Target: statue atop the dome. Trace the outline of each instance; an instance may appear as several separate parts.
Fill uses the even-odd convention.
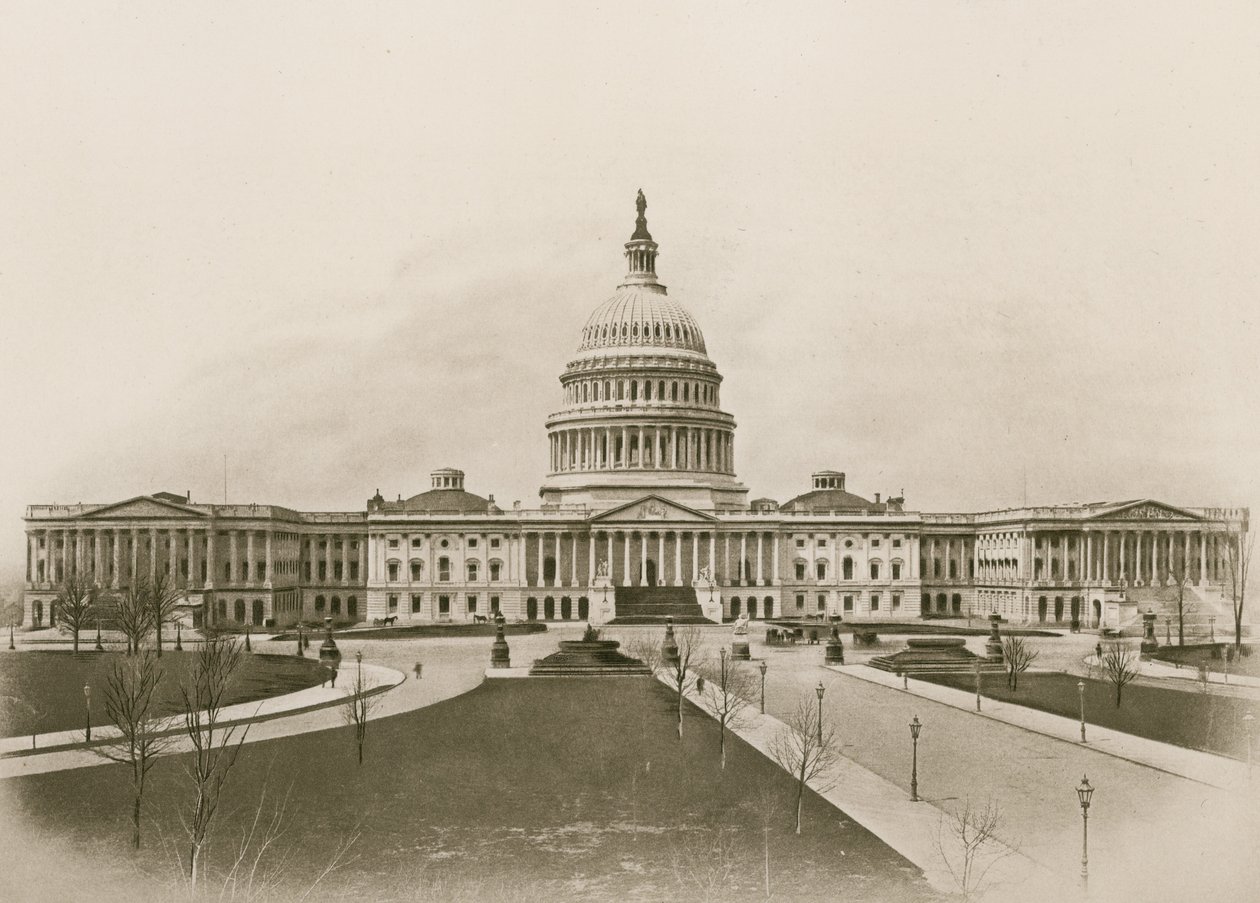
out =
[[[636,207],[638,215],[636,221],[636,229],[630,240],[652,240],[650,233],[648,232],[645,212],[647,204],[646,199],[641,189],[638,192],[636,200]]]

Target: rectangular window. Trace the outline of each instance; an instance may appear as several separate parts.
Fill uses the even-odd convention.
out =
[[[388,609],[391,613],[397,611],[398,605],[398,594],[388,594]]]
[[[825,548],[827,544],[826,538],[819,538],[817,541],[817,548]]]
[[[806,566],[804,562],[797,562],[795,565],[795,576],[798,581],[805,579],[805,570]]]
[[[490,581],[498,581],[500,578],[500,564],[497,560],[490,563]]]
[[[871,611],[879,610],[880,604],[880,593],[872,593],[871,598],[870,607]]]
[[[421,579],[422,563],[418,560],[413,559],[410,563],[410,573],[412,582],[419,582]]]
[[[232,577],[231,570],[231,566],[230,562],[225,562],[224,567],[224,579],[230,582]],[[60,576],[61,570],[60,565],[58,568],[58,573]]]
[[[818,594],[817,599],[817,610],[821,612],[826,610],[827,597],[826,594]]]
[[[901,565],[899,562],[895,562],[891,565],[892,571],[892,579],[897,580],[901,579]]]
[[[327,578],[327,563],[324,561],[320,561],[318,565],[318,579],[324,582]]]
[[[444,582],[450,582],[450,560],[446,557],[441,557],[438,564],[439,572],[439,581]]]
[[[438,600],[438,610],[440,615],[449,615],[450,611],[450,595],[439,595]]]
[[[466,596],[467,611],[470,613],[475,613],[478,608],[478,596],[474,594],[471,594]]]
[[[490,611],[497,614],[500,610],[500,597],[496,595],[492,595],[490,598]]]
[[[805,540],[799,538],[795,540],[796,548],[805,548]]]
[[[411,548],[416,549],[421,548],[422,544],[422,538],[418,537],[411,537]]]
[[[804,594],[798,594],[795,596],[796,606],[799,609],[804,609],[805,599]]]
[[[891,597],[891,608],[895,611],[900,609],[901,605],[901,593],[893,593]]]
[[[359,569],[357,561],[351,561],[349,565],[349,579],[356,582],[359,578]]]
[[[308,559],[308,561],[303,562],[303,574],[304,580],[309,581],[311,578],[311,563]]]
[[[492,549],[496,549],[500,548],[500,539],[496,537],[490,538],[490,546]]]
[[[816,572],[817,580],[822,581],[826,579],[826,563],[822,561],[818,561],[816,564]]]
[[[468,537],[467,542],[468,548],[473,549],[477,548],[478,544],[478,539],[475,537]]]
[[[422,609],[422,594],[416,593],[411,595],[411,613],[419,613]]]
[[[398,581],[398,562],[394,561],[387,562],[388,581],[393,582]]]
[[[849,613],[853,612],[854,598],[852,595],[845,595],[843,598],[843,608],[844,612]]]
[[[387,544],[389,549],[397,549],[399,546],[399,540],[396,538],[390,538]]]
[[[893,540],[893,548],[900,548],[902,543],[901,539],[898,538]]]
[[[334,562],[334,580],[341,580],[343,576],[343,567],[342,562],[338,561],[339,562]]]
[[[880,539],[874,538],[871,542],[872,548],[880,548]]]

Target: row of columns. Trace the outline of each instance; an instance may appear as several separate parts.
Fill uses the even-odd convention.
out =
[[[570,405],[597,404],[612,401],[635,402],[661,402],[682,403],[700,406],[718,407],[720,403],[719,387],[707,383],[671,380],[647,380],[603,379],[596,377],[569,382],[565,390],[565,402]]]
[[[44,551],[41,557],[38,546],[40,533],[28,533],[28,583],[59,583],[72,574],[88,575],[98,584],[117,588],[142,573],[152,580],[157,576],[159,564],[180,584],[211,588],[217,583],[269,586],[275,580],[277,560],[297,563],[301,558],[299,542],[306,543],[309,537],[282,531],[264,530],[163,528],[131,526],[100,529],[70,528],[43,530]],[[340,538],[342,570],[339,583],[350,585],[349,555],[352,536],[320,534],[309,541],[327,540],[325,556],[327,580],[333,580],[335,543]],[[360,580],[366,568],[366,544],[360,541]],[[316,571],[316,549],[311,550],[312,572]]]
[[[551,472],[627,469],[682,470],[727,473],[734,473],[733,436],[730,430],[679,426],[664,427],[627,425],[561,429],[550,432]]]

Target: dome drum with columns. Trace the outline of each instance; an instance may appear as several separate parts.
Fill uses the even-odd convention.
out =
[[[595,309],[583,329],[577,355],[560,378],[565,406],[547,419],[550,450],[549,472],[540,493],[544,504],[575,504],[601,511],[657,492],[694,508],[717,511],[745,510],[748,490],[736,480],[734,462],[734,418],[720,408],[721,375],[707,355],[703,334],[693,316],[668,295],[654,271],[658,248],[647,229],[645,197],[638,193],[636,230],[624,248],[630,270],[613,295]]]

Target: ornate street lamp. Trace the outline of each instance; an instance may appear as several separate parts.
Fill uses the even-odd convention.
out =
[[[1077,685],[1080,705],[1080,725],[1081,743],[1086,742],[1085,700],[1084,702],[1085,683],[1082,679]]]
[[[981,662],[978,657],[974,663],[976,699],[976,711],[981,712]]]
[[[1092,795],[1094,791],[1087,778],[1083,776],[1082,782],[1076,789],[1082,812],[1083,824],[1083,836],[1081,874],[1082,884],[1086,886],[1088,879],[1088,812]]]
[[[361,669],[362,663],[362,651],[357,649],[355,654],[357,667],[357,682],[356,691],[362,691],[362,673]]]
[[[83,690],[85,701],[86,729],[85,734],[85,743],[91,743],[91,722],[90,703],[91,693],[90,686],[85,684]]]
[[[912,738],[912,767],[911,790],[911,801],[916,802],[920,801],[918,794],[917,771],[917,742],[919,738],[922,726],[916,714],[912,719],[909,725]]]
[[[761,700],[760,711],[763,716],[765,713],[765,683],[768,666],[766,661],[762,660],[759,667],[761,678]]]
[[[1215,616],[1209,616],[1208,619],[1210,631],[1210,642],[1214,644],[1215,642],[1215,632],[1214,630],[1216,618]]]
[[[823,738],[822,727],[822,705],[825,689],[820,680],[816,688],[816,692],[818,700],[818,715],[817,738],[818,744],[821,746]]]
[[[1243,720],[1247,745],[1247,769],[1248,779],[1251,779],[1253,758],[1252,751],[1252,736],[1254,717],[1249,709],[1243,716]]]

